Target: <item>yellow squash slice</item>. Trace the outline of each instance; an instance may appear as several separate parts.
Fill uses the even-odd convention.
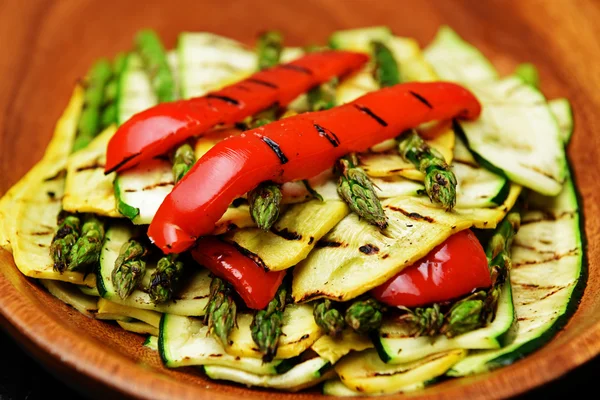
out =
[[[110,301],[103,298],[100,298],[97,302],[97,308],[96,319],[122,319],[118,317],[126,317],[135,319],[143,322],[153,327],[157,328],[159,327],[162,314],[158,312],[134,307],[127,306]]]
[[[147,335],[157,336],[159,333],[159,329],[145,322],[139,321],[132,321],[116,320],[117,324],[123,329],[131,332],[140,334]]]
[[[274,271],[282,270],[292,267],[307,257],[318,241],[349,213],[349,209],[343,201],[325,201],[313,200],[308,202],[293,205],[288,208],[274,225],[270,231],[264,231],[257,228],[251,228],[232,231],[226,236],[227,240],[234,242],[259,258],[267,269]]]
[[[346,329],[339,338],[333,338],[327,335],[322,336],[312,345],[311,349],[317,353],[322,358],[327,359],[333,366],[339,359],[353,351],[363,351],[374,347],[373,342],[368,337],[359,334],[350,329]]]
[[[73,307],[78,311],[87,316],[93,318],[98,309],[96,297],[86,295],[76,286],[69,283],[52,280],[40,279],[40,283],[54,296],[63,302]]]

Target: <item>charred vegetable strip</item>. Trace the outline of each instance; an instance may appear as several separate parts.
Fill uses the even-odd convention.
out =
[[[74,152],[87,146],[95,136],[99,133],[101,126],[101,111],[104,101],[104,95],[105,87],[112,75],[112,70],[109,61],[105,59],[101,59],[94,64],[89,72],[84,84],[85,88],[85,95],[83,109],[80,115],[78,124],[76,138],[72,150]]]
[[[440,204],[447,210],[454,208],[456,201],[456,187],[457,181],[455,176],[441,154],[431,147],[413,130],[403,134],[398,142],[400,154],[408,161],[412,162],[425,176],[425,185],[426,191],[430,199],[434,202]]]
[[[73,271],[85,270],[89,267],[98,263],[105,233],[104,223],[93,214],[89,214],[84,217],[84,222],[81,229],[81,235],[77,240],[71,249],[69,255],[69,259],[68,270]]]
[[[148,71],[153,88],[157,96],[159,102],[167,102],[176,100],[175,83],[167,61],[165,50],[157,34],[151,30],[143,30],[138,33],[135,38],[136,50],[140,55],[144,63],[146,72]]]
[[[124,243],[120,250],[119,255],[115,262],[115,267],[112,273],[112,282],[117,293],[121,299],[126,299],[138,285],[143,277],[145,272],[146,263],[143,258],[146,254],[147,250],[140,242],[131,238],[128,242]]]
[[[264,354],[263,361],[268,362],[272,361],[276,354],[280,337],[282,332],[281,328],[283,323],[283,312],[286,306],[288,290],[286,284],[283,284],[278,291],[274,299],[270,301],[266,309],[257,311],[251,325],[252,338],[258,347],[260,352]]]
[[[217,277],[213,277],[210,286],[210,296],[205,315],[204,322],[208,327],[210,332],[221,342],[225,348],[228,344],[228,337],[236,322],[237,305],[231,295],[233,291],[229,285],[221,279]]]
[[[67,268],[69,261],[69,255],[73,246],[79,237],[80,233],[80,220],[78,216],[63,210],[59,213],[58,220],[58,228],[56,233],[52,240],[50,250],[54,263],[54,270],[60,272],[64,272]]]
[[[143,161],[164,153],[178,144],[193,136],[201,135],[216,125],[235,123],[266,109],[275,104],[285,106],[299,95],[318,84],[326,82],[337,76],[343,76],[361,67],[368,59],[364,54],[342,51],[325,51],[308,54],[301,58],[254,74],[246,79],[205,96],[158,105],[136,115],[121,126],[108,145],[105,172],[122,171]],[[170,117],[165,121],[165,115]]]

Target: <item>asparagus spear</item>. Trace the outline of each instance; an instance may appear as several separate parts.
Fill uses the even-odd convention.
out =
[[[251,327],[252,338],[257,345],[260,351],[264,354],[263,359],[264,362],[270,362],[276,355],[280,337],[282,332],[281,329],[283,322],[283,312],[286,306],[288,289],[286,284],[282,284],[273,300],[271,300],[265,309],[257,311],[252,322]]]
[[[282,198],[282,193],[279,185],[271,182],[262,182],[259,186],[248,193],[248,198],[251,216],[261,230],[269,230],[271,227],[277,220],[280,210],[280,205]]]
[[[144,246],[138,241],[131,238],[128,242],[124,243],[115,262],[115,267],[111,275],[113,284],[120,298],[123,299],[127,298],[138,285],[144,276],[146,263],[143,258],[147,252]]]
[[[380,87],[388,87],[400,83],[400,77],[398,65],[391,50],[382,42],[378,41],[374,41],[371,43],[372,49],[372,56],[375,64],[373,72],[374,78],[378,82]]]
[[[357,166],[357,160],[355,155],[351,154],[338,160],[336,167],[339,176],[338,189],[339,196],[346,201],[351,210],[370,223],[377,226],[381,229],[387,228],[387,219],[380,202],[375,192],[373,184],[363,170]]]
[[[159,102],[166,102],[176,100],[175,83],[170,68],[167,61],[166,53],[158,35],[153,30],[142,30],[135,37],[136,50],[140,55],[145,65],[145,69],[149,74],[152,86],[157,96]]]
[[[158,261],[157,268],[152,274],[148,291],[151,298],[154,303],[163,303],[169,301],[173,296],[175,288],[182,274],[184,265],[182,261],[177,261],[177,255],[174,254],[163,257]]]
[[[344,317],[340,311],[334,307],[334,305],[332,301],[328,299],[323,299],[315,302],[313,312],[314,319],[318,326],[322,328],[328,336],[339,337],[346,325]]]
[[[63,272],[67,269],[69,255],[72,247],[76,242],[80,234],[80,218],[74,214],[69,213],[63,210],[59,213],[58,220],[58,228],[52,240],[50,248],[51,255],[54,263],[53,267],[55,271]]]
[[[85,80],[85,84],[84,105],[78,121],[77,132],[76,138],[73,145],[72,151],[76,151],[86,147],[99,131],[100,125],[100,114],[103,103],[104,93],[105,87],[112,75],[112,70],[109,61],[105,59],[101,59],[92,66]]]
[[[481,290],[455,302],[444,315],[439,304],[434,304],[430,307],[411,309],[400,307],[407,312],[399,318],[413,328],[411,333],[417,336],[427,335],[432,336],[440,333],[452,337],[476,329],[485,325],[493,319],[502,285],[508,278],[508,273],[511,267],[510,252],[512,241],[520,225],[520,212],[514,208],[503,220],[496,229],[487,246],[486,253],[492,279],[492,286],[487,291]]]
[[[455,206],[456,198],[456,187],[457,181],[455,175],[450,169],[449,165],[444,161],[443,157],[438,151],[431,147],[420,137],[416,131],[412,130],[406,132],[398,139],[399,151],[404,159],[414,164],[425,176],[425,189],[431,201],[441,204],[446,210],[450,210]]]
[[[99,259],[105,232],[103,222],[92,214],[87,214],[84,219],[84,222],[81,229],[81,235],[72,247],[69,254],[68,270],[75,271],[84,269],[97,263]]]
[[[336,89],[339,82],[338,78],[334,78],[328,82],[318,86],[312,89],[307,93],[307,98],[310,111],[315,111],[328,110],[336,105],[335,99]]]
[[[174,180],[176,183],[183,178],[183,177],[191,168],[194,164],[196,160],[194,150],[189,144],[185,143],[183,145],[179,146],[175,152],[172,170],[173,170]]]
[[[117,104],[119,80],[125,66],[127,55],[124,53],[119,53],[112,62],[112,74],[111,78],[107,83],[104,90],[103,107],[100,119],[102,130],[114,123],[117,123]]]
[[[347,309],[345,315],[345,320],[348,326],[358,333],[365,334],[378,329],[381,325],[383,316],[383,306],[371,297],[366,299],[354,301]]]
[[[224,281],[217,277],[213,277],[210,286],[210,295],[205,314],[204,323],[208,325],[209,331],[214,334],[224,347],[228,345],[228,337],[236,322],[237,305],[231,295],[232,291],[231,287]]]
[[[283,37],[281,33],[277,31],[266,31],[259,35],[257,44],[258,62],[258,69],[261,70],[275,66],[279,63],[283,46]]]
[[[513,74],[520,78],[526,83],[534,87],[534,88],[538,88],[540,83],[539,74],[536,66],[530,63],[522,63],[517,66]]]

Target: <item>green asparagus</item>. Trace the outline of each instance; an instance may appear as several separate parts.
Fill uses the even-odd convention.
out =
[[[307,98],[309,109],[312,111],[317,111],[328,110],[336,105],[336,89],[339,82],[338,78],[333,78],[328,82],[318,86],[310,90],[307,94]]]
[[[123,299],[127,298],[131,293],[139,284],[144,276],[146,264],[144,257],[147,252],[146,248],[140,242],[135,239],[130,239],[128,242],[124,243],[115,262],[115,267],[111,274],[113,284],[120,298]]]
[[[61,273],[66,270],[69,262],[69,255],[73,246],[79,237],[80,233],[80,220],[78,216],[63,210],[59,214],[57,222],[58,222],[58,228],[51,242],[50,250],[53,261],[53,269]]]
[[[443,157],[438,151],[431,147],[420,137],[416,131],[411,130],[402,134],[398,140],[399,151],[404,159],[414,164],[425,176],[425,189],[431,201],[441,204],[446,210],[450,210],[455,207],[456,199],[456,189],[457,181],[455,175],[450,169],[449,165],[444,161]]]
[[[149,294],[154,303],[163,303],[171,300],[178,282],[182,274],[184,265],[182,261],[177,261],[177,255],[168,255],[160,259],[155,270],[152,275],[148,289]]]
[[[336,170],[339,176],[338,187],[337,189],[339,194],[346,202],[349,206],[351,210],[370,223],[377,226],[381,229],[386,229],[388,222],[380,202],[375,192],[374,186],[366,174],[359,166],[355,155],[352,154],[337,161]]]
[[[179,146],[175,152],[172,169],[175,183],[182,179],[185,174],[189,171],[194,164],[196,160],[194,150],[189,144],[185,143],[183,145]]]
[[[283,46],[283,37],[281,33],[277,31],[266,31],[259,35],[257,43],[258,65],[258,69],[261,70],[273,67],[279,63]]]
[[[252,322],[251,327],[252,338],[263,355],[263,362],[271,362],[276,355],[280,336],[282,332],[281,329],[283,322],[283,312],[286,306],[288,289],[285,284],[282,284],[273,300],[271,300],[265,309],[257,311]]]
[[[248,199],[250,207],[250,213],[252,218],[260,229],[269,230],[279,217],[280,205],[282,198],[282,193],[279,185],[271,182],[264,182],[248,193]]]
[[[366,299],[354,301],[347,309],[345,313],[345,320],[348,326],[358,333],[362,334],[366,334],[378,329],[381,325],[383,317],[383,306],[371,297]]]
[[[318,326],[322,328],[326,334],[332,337],[339,337],[346,325],[343,314],[336,308],[331,300],[327,299],[323,299],[315,301],[313,312],[314,319]]]
[[[135,40],[136,49],[143,61],[145,69],[149,75],[152,86],[157,96],[159,102],[167,102],[176,100],[176,93],[175,82],[172,73],[168,64],[165,50],[158,35],[153,30],[142,30],[136,35]]]
[[[105,87],[112,75],[112,69],[109,61],[105,59],[101,59],[93,65],[84,82],[85,91],[83,108],[80,115],[77,127],[76,139],[75,139],[72,150],[74,152],[86,147],[99,132],[101,119],[101,109],[103,105]]]
[[[103,222],[93,214],[87,214],[84,218],[84,222],[82,226],[80,236],[70,250],[69,257],[68,270],[73,271],[77,271],[86,270],[98,262],[104,238],[105,231]]]
[[[444,323],[444,315],[441,310],[439,304],[436,303],[429,307],[418,307],[413,310],[406,307],[399,307],[399,309],[405,311],[405,313],[399,317],[399,321],[405,322],[412,330],[410,335],[417,336],[433,336],[439,333]]]
[[[237,306],[231,294],[234,290],[225,282],[217,277],[213,277],[210,286],[210,295],[205,314],[204,323],[208,326],[209,330],[224,346],[228,346],[228,338],[231,331],[236,324]]]
[[[383,42],[378,41],[374,41],[371,43],[372,49],[372,56],[374,63],[374,67],[373,72],[375,80],[377,81],[380,87],[388,87],[400,83],[400,77],[399,68],[392,52]]]
[[[517,66],[513,74],[520,78],[526,83],[534,87],[538,89],[540,81],[539,74],[537,69],[534,64],[528,63],[522,63]]]

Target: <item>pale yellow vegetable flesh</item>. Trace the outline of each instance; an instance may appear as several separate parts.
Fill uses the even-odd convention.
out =
[[[283,319],[282,334],[279,340],[279,346],[275,358],[278,359],[286,359],[294,357],[300,354],[311,346],[322,334],[321,330],[314,320],[312,305],[304,304],[300,305],[292,304],[286,307],[283,314]],[[229,345],[224,349],[230,354],[236,356],[245,357],[262,358],[263,354],[259,350],[257,346],[252,339],[250,326],[253,319],[251,314],[242,313],[238,314],[237,321],[238,326],[231,331],[229,338]]]
[[[131,332],[140,334],[157,336],[159,333],[159,329],[145,322],[139,321],[128,321],[116,320],[117,324],[123,329]]]
[[[374,347],[373,342],[368,337],[359,334],[350,329],[344,330],[339,338],[333,338],[328,335],[321,336],[311,347],[319,356],[327,360],[332,364],[335,364],[339,359],[353,351],[361,351],[372,348]]]
[[[274,271],[284,270],[295,265],[307,257],[317,242],[321,238],[348,214],[349,210],[346,204],[340,201],[332,201],[322,202],[317,199],[307,202],[290,206],[280,217],[270,231],[266,231],[255,228],[242,229],[233,231],[227,235],[226,239],[235,243],[258,257],[267,269]]]
[[[54,296],[63,302],[71,306],[83,314],[91,318],[93,318],[98,309],[97,300],[95,297],[86,295],[76,286],[66,282],[44,279],[39,279],[40,283]]]
[[[161,313],[154,311],[127,306],[119,304],[102,298],[97,301],[97,318],[102,319],[109,319],[108,316],[121,316],[135,319],[157,328],[159,327],[161,317]]]

